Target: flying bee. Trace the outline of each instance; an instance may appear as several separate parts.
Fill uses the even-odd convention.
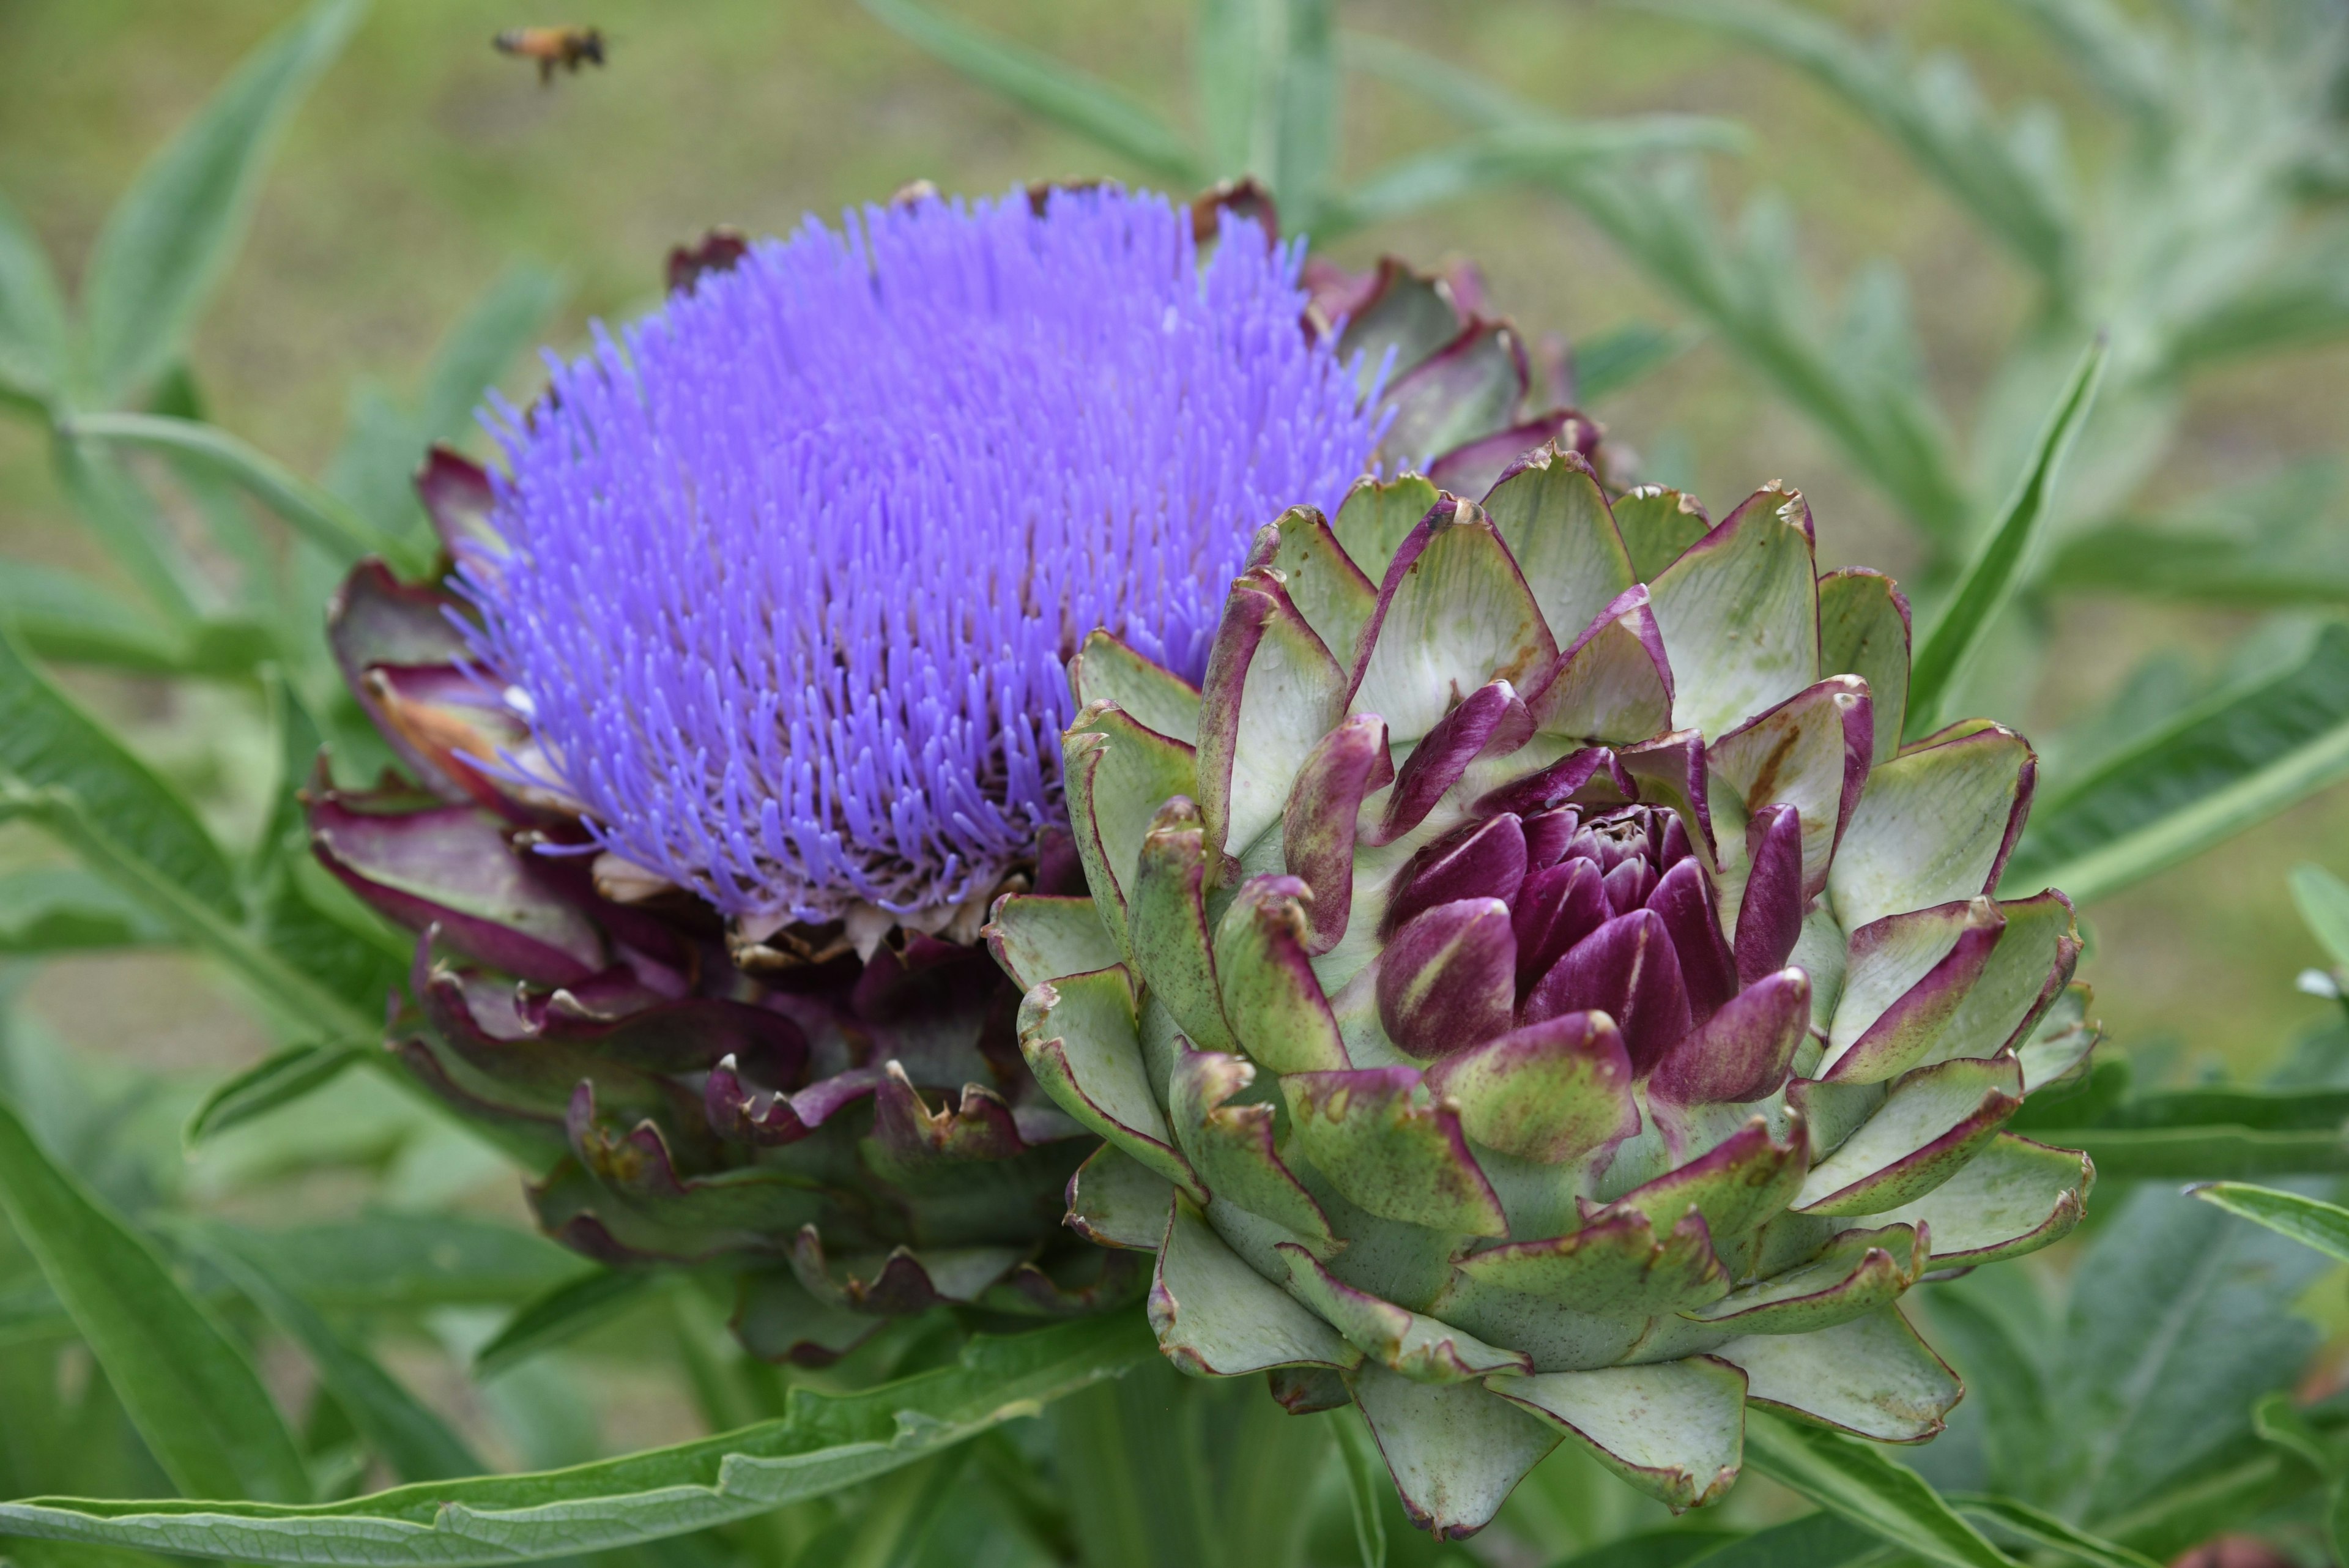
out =
[[[543,84],[550,83],[558,66],[575,74],[585,61],[602,67],[605,62],[605,37],[600,28],[589,26],[545,26],[512,29],[495,36],[493,46],[501,53],[536,61]]]

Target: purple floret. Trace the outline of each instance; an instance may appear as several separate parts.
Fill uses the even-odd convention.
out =
[[[999,201],[873,208],[756,246],[734,271],[712,275],[575,364],[554,364],[550,400],[525,416],[502,405],[495,429],[510,464],[494,518],[507,551],[461,566],[463,590],[487,618],[474,651],[529,712],[536,739],[602,846],[699,892],[729,915],[814,920],[835,919],[858,899],[910,916],[987,894],[1062,815],[1057,735],[1073,714],[1063,663],[1086,631],[1105,625],[1147,656],[1197,680],[1225,594],[1256,529],[1295,503],[1333,508],[1371,460],[1381,423],[1332,350],[1302,331],[1301,246],[1267,247],[1250,224],[1226,217],[1222,242],[1201,267],[1185,212],[1158,196],[1106,190],[1055,192],[1040,216],[1019,191]]]

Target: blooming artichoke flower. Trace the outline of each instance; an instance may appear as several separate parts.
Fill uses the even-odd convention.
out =
[[[422,934],[393,1044],[417,1075],[543,1175],[531,1198],[553,1234],[611,1262],[736,1258],[749,1270],[740,1328],[762,1353],[823,1361],[891,1315],[951,1301],[1013,1313],[1087,1312],[1139,1289],[1139,1271],[1061,1230],[1061,1189],[1093,1139],[1036,1088],[1014,1041],[1017,997],[975,938],[988,904],[1008,888],[1082,887],[1067,839],[1057,732],[1074,714],[1062,667],[1085,628],[1106,624],[1171,670],[1203,673],[1220,593],[1262,518],[1301,498],[1335,505],[1354,476],[1389,459],[1474,474],[1552,434],[1587,442],[1590,428],[1564,412],[1520,421],[1527,379],[1514,333],[1459,310],[1447,286],[1397,267],[1350,281],[1346,333],[1315,309],[1298,246],[1270,243],[1268,209],[1247,190],[1215,193],[1193,209],[1100,187],[1033,192],[965,207],[923,194],[755,246],[726,233],[672,255],[667,307],[554,374],[541,403],[495,411],[505,475],[437,452],[419,482],[452,566],[443,582],[406,586],[372,562],[352,575],[332,609],[332,642],[354,691],[420,788],[313,792],[312,827],[320,859],[376,909]]]
[[[1910,637],[1905,601],[1880,574],[1815,571],[1813,524],[1800,494],[1772,485],[1714,526],[1691,499],[1649,486],[1611,501],[1584,458],[1554,443],[1515,465],[1477,504],[1415,478],[1358,483],[1332,519],[1300,505],[1264,529],[1228,596],[1200,684],[1097,631],[1071,670],[1083,709],[1062,740],[1074,833],[1092,897],[1009,896],[988,928],[998,956],[1023,986],[1019,1044],[1052,1098],[1107,1141],[1071,1183],[1069,1223],[1106,1246],[1156,1252],[1148,1307],[1164,1354],[1195,1374],[1263,1373],[1293,1411],[1358,1404],[1414,1518],[1444,1536],[1472,1532],[1563,1437],[1676,1510],[1713,1500],[1736,1476],[1748,1399],[1886,1442],[1929,1438],[1961,1389],[1894,1304],[1918,1279],[2032,1251],[2075,1224],[2093,1174],[2087,1159],[2001,1130],[2030,1088],[2080,1069],[2090,1044],[2071,907],[2060,893],[1992,897],[2033,793],[2033,753],[2014,732],[1975,720],[1900,747]]]

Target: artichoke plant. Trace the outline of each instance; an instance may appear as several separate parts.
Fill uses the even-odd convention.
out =
[[[1589,448],[1596,430],[1566,410],[1527,416],[1526,353],[1510,327],[1476,317],[1459,283],[1389,264],[1367,279],[1304,269],[1302,245],[1274,243],[1268,204],[1247,187],[1214,192],[1191,207],[1106,187],[1030,191],[967,206],[923,190],[777,243],[719,234],[672,256],[665,310],[566,365],[532,409],[494,408],[504,474],[438,452],[419,479],[450,563],[440,581],[407,585],[373,562],[352,574],[331,610],[331,639],[351,687],[409,773],[367,792],[315,784],[308,807],[319,859],[370,905],[419,934],[409,993],[391,1018],[392,1044],[415,1075],[538,1173],[530,1198],[551,1234],[614,1264],[730,1259],[744,1269],[740,1332],[761,1355],[823,1362],[891,1316],[948,1302],[1016,1314],[1081,1313],[1132,1298],[1143,1271],[1061,1230],[1061,1190],[1093,1137],[1038,1089],[1016,1046],[1017,997],[977,939],[988,906],[1009,888],[1064,896],[1084,885],[1066,827],[1057,732],[1074,714],[1062,668],[1086,628],[1106,624],[1178,675],[1204,674],[1220,593],[1261,518],[1300,498],[1333,504],[1378,462],[1422,461],[1465,483],[1546,438]]]
[[[1106,1142],[1071,1182],[1069,1224],[1108,1248],[1155,1252],[1148,1310],[1166,1356],[1211,1377],[1261,1373],[1291,1411],[1359,1406],[1414,1520],[1446,1537],[1481,1528],[1524,1473],[1567,1437],[1675,1510],[1713,1501],[1737,1475],[1748,1400],[1886,1442],[1930,1438],[1961,1389],[1896,1305],[1912,1283],[2045,1246],[2080,1219],[2090,1162],[2001,1130],[2029,1090],[2081,1069],[2091,1043],[2071,907],[2060,892],[1994,897],[2033,793],[2033,753],[2013,731],[1975,720],[1900,745],[1910,643],[1906,600],[1883,575],[1815,569],[1813,522],[1799,493],[1768,486],[1715,525],[1692,498],[1651,486],[1611,499],[1583,455],[1556,441],[1512,464],[1479,504],[1414,475],[1357,483],[1333,517],[1297,505],[1263,529],[1230,591],[1198,684],[1105,630],[1089,637],[1070,671],[1081,711],[1061,742],[1073,834],[1090,897],[1018,892],[999,903],[988,939],[1020,986],[1019,1047],[1048,1094]]]

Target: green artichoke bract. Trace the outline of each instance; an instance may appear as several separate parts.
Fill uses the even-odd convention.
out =
[[[1567,1437],[1676,1510],[1717,1498],[1737,1475],[1748,1399],[1885,1442],[1930,1438],[1961,1388],[1895,1305],[1916,1281],[2043,1247],[2076,1223],[2093,1176],[2088,1159],[2002,1131],[2028,1090],[2080,1069],[2091,1044],[2071,908],[2060,893],[1992,897],[2031,799],[2034,756],[2019,735],[1978,720],[1900,746],[1909,638],[1906,602],[1880,574],[1816,571],[1811,518],[1799,493],[1765,487],[1715,527],[1691,498],[1649,486],[1611,501],[1587,461],[1555,442],[1512,466],[1477,504],[1415,478],[1359,483],[1333,520],[1298,507],[1264,529],[1229,597],[1198,690],[1097,631],[1071,666],[1081,713],[1063,736],[1068,799],[1092,898],[1008,897],[988,929],[998,958],[1023,987],[1020,1047],[1051,1096],[1107,1142],[1070,1184],[1070,1224],[1108,1246],[1156,1251],[1149,1311],[1167,1356],[1209,1376],[1262,1373],[1293,1411],[1359,1405],[1414,1519],[1447,1537],[1481,1528],[1521,1476]]]

